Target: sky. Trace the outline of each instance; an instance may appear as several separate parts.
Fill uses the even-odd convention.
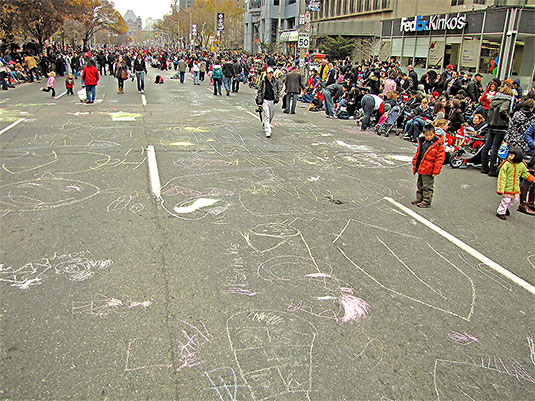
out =
[[[115,8],[123,17],[127,10],[132,10],[136,15],[136,16],[141,17],[144,27],[145,23],[145,19],[149,17],[151,18],[158,19],[170,11],[171,0],[112,0],[115,6]]]

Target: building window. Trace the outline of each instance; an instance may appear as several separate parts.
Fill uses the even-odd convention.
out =
[[[371,9],[371,0],[364,0],[364,11],[370,11]]]
[[[373,0],[373,9],[375,10],[379,10],[380,8],[380,0]]]
[[[349,4],[351,0],[344,0],[344,4],[343,13],[345,15],[349,14],[348,13]]]
[[[390,0],[382,0],[382,9],[386,9],[390,8]]]
[[[330,14],[329,16],[331,17],[335,15],[335,10],[336,0],[331,0],[330,6],[331,4],[330,10]]]
[[[465,0],[451,0],[451,6],[457,6],[464,5]]]
[[[355,0],[357,4],[357,13],[361,13],[363,10],[363,0]]]
[[[342,5],[342,0],[337,0],[336,15],[336,16],[340,16],[342,13],[341,7]]]
[[[354,14],[355,12],[355,0],[348,0],[349,4],[349,12],[350,14]]]
[[[473,0],[473,4],[476,4],[485,5],[486,1],[487,0]]]
[[[288,4],[295,4],[296,2],[296,0],[289,0]]]

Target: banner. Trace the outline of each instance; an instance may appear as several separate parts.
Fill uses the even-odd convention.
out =
[[[461,67],[469,67],[476,68],[478,63],[479,48],[480,44],[479,40],[465,40],[462,45],[463,49],[462,50]]]
[[[321,11],[320,10],[320,6],[321,2],[320,0],[306,0],[306,11],[317,12]]]
[[[441,67],[444,55],[445,44],[444,40],[431,40],[429,49],[428,54],[428,63],[429,67],[436,66]]]
[[[224,13],[218,13],[217,16],[217,31],[224,31]]]

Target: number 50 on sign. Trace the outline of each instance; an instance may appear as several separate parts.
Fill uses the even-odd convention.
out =
[[[308,48],[310,43],[310,39],[309,34],[305,33],[299,33],[298,40],[298,48]]]

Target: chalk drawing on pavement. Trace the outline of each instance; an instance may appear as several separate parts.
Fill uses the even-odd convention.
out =
[[[56,254],[49,258],[44,258],[39,262],[33,262],[27,263],[21,267],[17,268],[0,264],[0,282],[5,282],[14,287],[21,289],[27,289],[33,286],[41,284],[46,275],[45,274],[53,269],[56,275],[60,275],[72,281],[83,281],[89,279],[98,271],[106,269],[110,267],[113,262],[109,259],[94,259],[89,256],[89,251],[78,252],[65,254]]]
[[[94,298],[84,301],[78,301],[72,302],[71,311],[74,314],[84,314],[104,318],[112,314],[116,314],[124,312],[128,310],[137,309],[146,309],[151,305],[152,301],[149,300],[140,302],[134,301],[122,301],[116,298],[106,296],[102,294],[97,294]]]
[[[437,243],[432,245],[425,240],[420,240],[414,235],[410,234],[415,230],[411,227],[404,233],[397,233],[393,230],[380,227],[375,228],[371,225],[365,223],[366,230],[361,229],[361,222],[351,218],[333,242],[345,258],[357,269],[382,288],[397,295],[444,313],[469,321],[474,311],[476,298],[474,280],[438,250]],[[411,256],[415,243],[419,243],[418,252],[422,255],[428,255],[423,260],[435,260],[433,266],[417,262],[411,262]],[[451,297],[451,294],[464,294],[459,297]],[[354,250],[359,249],[358,255]]]
[[[312,352],[317,329],[306,320],[295,315],[283,312],[258,310],[249,312],[241,312],[231,316],[227,320],[226,325],[229,342],[242,378],[248,386],[253,400],[269,400],[290,399],[299,401],[310,400],[310,395],[312,379]]]
[[[237,376],[233,368],[227,366],[203,372],[204,374],[209,381],[212,387],[205,390],[212,390],[216,391],[220,401],[237,401],[237,395],[239,387],[249,387],[246,385],[238,385]]]

